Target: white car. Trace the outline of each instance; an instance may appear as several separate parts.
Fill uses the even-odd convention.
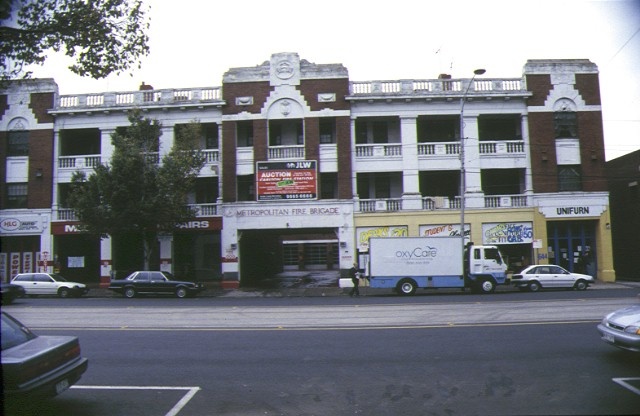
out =
[[[640,304],[636,304],[613,312],[607,315],[597,327],[601,335],[602,340],[609,344],[619,348],[635,352],[640,352]]]
[[[512,276],[511,283],[522,290],[528,289],[533,292],[538,291],[543,288],[573,288],[579,290],[586,290],[590,284],[594,283],[594,278],[589,275],[573,273],[557,265],[533,265],[527,267],[519,273]]]
[[[56,295],[63,298],[74,296],[78,297],[88,292],[88,288],[85,284],[68,281],[59,274],[41,273],[22,273],[15,276],[10,283],[21,286],[25,289],[25,294],[30,296],[33,295]]]

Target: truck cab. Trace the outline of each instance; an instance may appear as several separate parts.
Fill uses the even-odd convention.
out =
[[[506,279],[506,271],[507,267],[497,246],[479,246],[469,242],[465,247],[464,260],[465,272],[465,276],[470,286],[484,292],[492,292],[495,288],[496,284],[504,284],[508,283]]]

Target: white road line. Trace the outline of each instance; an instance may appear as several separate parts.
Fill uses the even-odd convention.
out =
[[[612,380],[616,383],[638,395],[640,395],[640,389],[634,386],[627,382],[631,380],[636,381],[640,381],[640,378],[613,378]]]
[[[186,391],[185,395],[181,398],[165,416],[176,416],[196,394],[201,388],[199,387],[183,387],[161,386],[110,386],[88,385],[75,385],[70,387],[73,389],[98,390],[161,390],[182,391]]]

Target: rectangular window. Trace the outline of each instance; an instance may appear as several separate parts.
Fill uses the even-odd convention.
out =
[[[28,187],[27,183],[8,183],[7,186],[7,191],[6,208],[9,209],[27,208],[27,203]]]
[[[577,165],[573,166],[558,166],[558,189],[560,192],[565,191],[582,191],[581,174],[580,167]]]
[[[335,118],[321,118],[319,122],[319,128],[320,144],[332,144],[336,143],[335,124]]]
[[[577,112],[554,112],[554,124],[555,138],[577,138]]]
[[[28,144],[28,131],[8,131],[8,143],[7,156],[28,156],[29,145]]]

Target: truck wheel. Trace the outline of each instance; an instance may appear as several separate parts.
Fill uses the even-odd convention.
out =
[[[132,287],[126,287],[123,293],[126,298],[133,298],[136,296],[136,292],[134,288]]]
[[[484,293],[492,293],[495,289],[495,283],[490,279],[486,279],[482,281],[481,282],[479,286],[481,292]]]
[[[401,295],[413,295],[415,292],[417,288],[417,284],[411,279],[403,279],[398,283],[397,290]]]

